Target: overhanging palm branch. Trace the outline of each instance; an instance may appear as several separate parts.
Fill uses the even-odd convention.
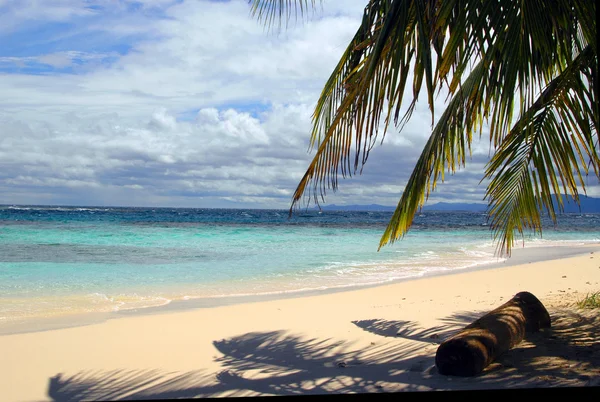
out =
[[[582,76],[594,56],[591,46],[587,46],[562,73],[551,81],[536,101],[516,123],[503,141],[487,167],[485,178],[493,178],[486,193],[490,200],[490,213],[492,217],[492,227],[500,241],[500,247],[508,252],[513,241],[515,228],[521,234],[525,227],[541,231],[540,209],[546,209],[553,220],[556,220],[555,203],[560,212],[563,208],[563,201],[561,197],[552,198],[551,194],[571,194],[578,203],[578,185],[585,188],[582,172],[589,174],[588,161],[597,177],[599,172],[597,144],[594,144],[595,126],[591,123],[595,115],[590,107],[595,101]]]
[[[491,180],[486,193],[493,230],[502,252],[510,253],[516,231],[522,233],[524,228],[541,229],[540,213],[544,209],[555,219],[553,192],[560,211],[563,192],[578,201],[579,189],[586,191],[583,176],[592,171],[599,179],[598,134],[598,61],[596,43],[596,3],[588,0],[529,1],[503,0],[370,0],[365,8],[361,25],[323,89],[314,112],[311,145],[318,149],[293,197],[292,210],[304,197],[318,203],[328,189],[337,190],[339,174],[350,176],[363,167],[377,139],[384,136],[391,121],[400,129],[409,118],[423,89],[432,115],[432,133],[407,183],[395,212],[380,242],[380,247],[406,235],[414,216],[447,170],[453,172],[465,164],[473,134],[482,133],[484,123],[489,126],[490,140],[496,151],[483,177]],[[309,6],[307,1],[253,0],[253,10],[263,10],[263,15],[288,16],[293,5]],[[434,95],[442,89],[448,90],[450,102],[438,121],[434,123]]]
[[[267,27],[272,27],[276,22],[280,28],[282,22],[288,22],[293,15],[295,16],[302,15],[310,8],[314,8],[316,4],[315,0],[258,0],[254,1],[251,1],[251,14],[260,21],[264,23]]]

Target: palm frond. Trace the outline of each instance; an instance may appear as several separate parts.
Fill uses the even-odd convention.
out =
[[[431,42],[425,34],[419,35],[419,31],[428,33],[432,30],[430,17],[431,11],[407,1],[371,0],[365,10],[361,25],[339,63],[326,84],[315,109],[311,145],[318,145],[318,149],[306,173],[294,193],[291,211],[305,193],[317,203],[329,188],[336,190],[338,172],[344,177],[352,175],[366,162],[369,152],[378,139],[382,121],[386,130],[390,123],[393,105],[397,105],[394,121],[398,123],[404,91],[410,71],[414,73],[416,78],[413,82],[413,99],[402,119],[407,120],[414,108],[420,89],[420,82],[425,79],[431,102],[430,106],[433,110],[433,95],[436,85],[433,79],[432,67]],[[414,57],[420,63],[412,63]]]
[[[545,208],[553,219],[556,215],[551,194],[557,195],[559,212],[562,192],[578,199],[578,187],[585,189],[583,175],[592,171],[600,178],[598,156],[599,97],[596,16],[596,3],[588,0],[504,0],[492,1],[470,0],[368,0],[360,26],[323,89],[314,112],[310,147],[318,149],[293,196],[290,214],[302,199],[319,203],[330,189],[336,192],[339,174],[350,177],[364,167],[372,148],[393,122],[400,132],[411,117],[423,89],[431,113],[433,130],[404,190],[397,208],[380,242],[380,247],[401,237],[409,230],[414,216],[447,170],[453,172],[464,164],[474,133],[482,134],[485,123],[489,126],[490,141],[496,152],[483,177],[491,180],[486,194],[495,237],[501,241],[499,250],[510,253],[515,233],[527,227],[541,230],[540,211]],[[308,0],[251,0],[253,13],[268,24],[290,18],[293,6],[301,12],[310,6]],[[434,119],[434,94],[445,88],[448,92],[449,105],[436,123]]]
[[[525,228],[541,231],[540,210],[545,208],[552,219],[556,219],[554,200],[559,211],[563,209],[562,194],[568,194],[578,201],[578,185],[585,191],[585,183],[582,174],[589,174],[588,163],[593,167],[595,174],[599,175],[600,159],[594,141],[597,137],[596,128],[589,123],[594,113],[590,106],[590,93],[581,77],[581,73],[588,68],[595,58],[592,48],[588,45],[562,73],[552,80],[539,97],[515,124],[489,163],[484,178],[492,178],[486,194],[489,199],[489,211],[492,218],[491,226],[499,246],[499,251],[509,254],[514,241],[515,231],[522,235]]]
[[[438,122],[425,146],[405,187],[396,209],[380,241],[379,248],[404,236],[410,227],[415,213],[423,206],[431,191],[435,189],[438,178],[443,180],[445,168],[453,172],[458,168],[465,165],[466,156],[470,151],[472,140],[472,134],[477,127],[477,118],[478,110],[473,106],[486,90],[486,81],[485,76],[487,72],[485,63],[480,62],[473,70],[448,105]]]
[[[259,21],[264,23],[266,27],[271,28],[277,24],[280,29],[282,22],[288,23],[292,16],[296,17],[305,15],[308,10],[316,7],[316,0],[249,0],[251,15]]]

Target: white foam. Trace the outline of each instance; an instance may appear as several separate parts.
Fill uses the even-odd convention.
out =
[[[578,239],[551,239],[535,238],[533,239],[529,239],[525,241],[524,247],[527,248],[550,247],[570,245],[571,246],[583,246],[596,243],[600,240],[595,238],[586,240]]]

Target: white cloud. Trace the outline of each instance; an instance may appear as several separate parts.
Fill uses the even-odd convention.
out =
[[[210,2],[188,1],[171,7],[166,11],[169,18],[153,21],[151,39],[141,42],[111,65],[99,66],[93,70],[76,76],[67,74],[52,77],[11,74],[10,79],[0,80],[0,90],[10,95],[2,101],[2,108],[13,113],[29,112],[22,107],[35,107],[39,114],[46,114],[49,118],[65,111],[89,114],[118,112],[122,114],[143,116],[161,106],[177,112],[239,102],[259,102],[312,103],[356,27],[356,21],[344,16],[323,18],[278,35],[267,34],[248,14],[248,5],[244,2]],[[41,55],[38,61],[58,65],[67,63],[68,53]]]
[[[323,10],[278,33],[268,33],[250,16],[247,1],[226,2],[150,0],[141,2],[100,0],[10,1],[0,2],[0,36],[53,22],[69,22],[70,29],[35,38],[23,46],[28,52],[0,55],[0,93],[0,203],[53,203],[119,205],[222,206],[289,207],[290,197],[312,158],[307,152],[312,110],[320,90],[358,26],[364,7],[364,0],[324,2]],[[400,136],[392,126],[382,147],[376,146],[362,175],[341,181],[338,194],[328,193],[327,203],[374,203],[395,205],[430,132],[430,116],[426,105],[420,104]],[[486,144],[475,145],[472,168],[457,175],[434,194],[442,199],[480,201],[484,189],[473,190],[481,178],[482,164],[488,155]],[[42,64],[61,70],[33,74],[25,68]],[[46,47],[51,41],[59,50]]]
[[[269,198],[286,196],[277,202],[281,208],[289,199],[289,189],[301,174],[302,164],[278,155],[277,151],[287,140],[270,139],[265,127],[281,133],[287,130],[265,115],[264,128],[259,120],[247,114],[229,110],[202,109],[194,122],[178,122],[165,109],[157,111],[139,126],[124,126],[113,123],[119,120],[118,116],[96,120],[72,118],[47,125],[15,121],[4,126],[5,135],[0,141],[0,158],[3,169],[0,175],[0,186],[4,186],[4,194],[18,188],[41,189],[51,187],[83,188],[88,187],[136,190],[145,189],[164,196],[184,194],[192,198],[208,195],[233,199],[237,196],[254,196],[258,199],[265,193]],[[298,122],[306,117],[294,112],[292,107],[284,113],[288,118],[287,124],[302,126]],[[297,149],[289,149],[284,154],[294,153]],[[298,136],[299,132],[290,131],[292,135]],[[286,165],[292,168],[289,172],[284,169]]]

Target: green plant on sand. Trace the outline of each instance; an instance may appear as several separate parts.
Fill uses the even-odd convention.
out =
[[[600,291],[598,291],[586,295],[583,299],[578,301],[576,305],[580,308],[585,309],[596,309],[600,308]]]

